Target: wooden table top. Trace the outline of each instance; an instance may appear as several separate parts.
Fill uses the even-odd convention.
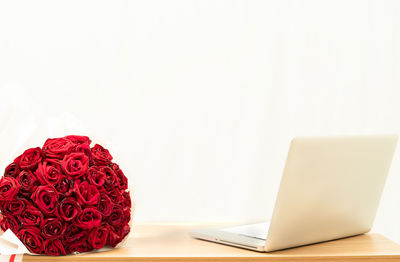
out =
[[[84,254],[55,257],[45,256],[36,256],[24,255],[23,261],[144,261],[220,261],[233,261],[237,262],[244,261],[311,261],[315,262],[324,261],[400,261],[400,246],[392,241],[378,234],[370,233],[353,237],[306,246],[268,253],[261,253],[214,243],[190,238],[188,234],[189,230],[206,226],[204,225],[154,224],[143,224],[134,226],[126,247],[102,252],[95,252]]]

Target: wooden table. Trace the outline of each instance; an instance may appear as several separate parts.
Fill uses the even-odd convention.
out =
[[[134,226],[133,231],[126,247],[103,252],[99,252],[77,255],[64,256],[56,257],[24,255],[23,261],[94,261],[98,262],[105,261],[185,261],[232,261],[236,262],[247,261],[310,261],[314,262],[327,261],[400,261],[400,245],[397,244],[378,234],[371,233],[333,241],[269,253],[260,253],[190,238],[187,232],[191,229],[202,227],[198,225],[160,224],[146,224]]]

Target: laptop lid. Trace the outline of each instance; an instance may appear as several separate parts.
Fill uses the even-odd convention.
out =
[[[398,137],[397,135],[379,135],[375,136],[312,137],[297,137],[292,140],[280,186],[267,238],[265,251],[270,251],[335,239],[367,232],[372,226],[395,149]]]

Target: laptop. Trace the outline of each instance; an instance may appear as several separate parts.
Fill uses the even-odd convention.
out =
[[[368,232],[372,226],[398,139],[398,135],[367,135],[361,136],[303,137],[296,137],[291,142],[271,221],[230,227],[198,229],[190,232],[192,237],[200,239],[262,252],[269,252],[362,234]]]

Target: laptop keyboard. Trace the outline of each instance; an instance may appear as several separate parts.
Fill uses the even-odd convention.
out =
[[[265,240],[267,236],[270,223],[271,222],[265,222],[261,223],[251,224],[245,225],[232,227],[220,229],[222,231],[233,233],[240,235],[243,235],[249,237]]]

